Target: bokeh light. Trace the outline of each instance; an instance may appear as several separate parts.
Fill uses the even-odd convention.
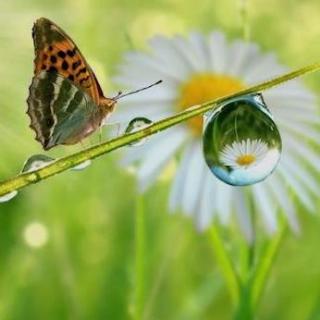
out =
[[[47,243],[49,236],[47,228],[45,225],[39,222],[32,222],[28,224],[24,228],[23,232],[23,236],[25,243],[29,246],[33,248],[38,248],[43,247]]]

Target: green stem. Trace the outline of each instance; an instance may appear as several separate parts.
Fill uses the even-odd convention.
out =
[[[285,232],[287,229],[287,224],[284,218],[281,218],[280,224],[279,231],[269,239],[267,245],[260,258],[256,266],[251,265],[249,277],[246,279],[242,279],[239,304],[234,318],[236,320],[249,320],[254,319],[255,314],[260,300],[265,288],[271,268],[278,252],[284,236]]]
[[[272,236],[268,243],[264,253],[257,265],[252,277],[251,300],[252,309],[256,310],[261,297],[264,291],[269,274],[274,261],[278,252],[286,231],[287,229],[287,223],[285,219],[281,218],[279,230],[276,234]]]
[[[234,317],[235,320],[253,320],[254,318],[254,313],[251,304],[250,305],[251,299],[251,293],[250,281],[246,282],[241,285],[240,296],[239,304]]]
[[[143,312],[144,306],[144,283],[145,251],[145,223],[143,202],[143,198],[142,194],[137,196],[135,219],[135,279],[134,302],[134,320],[141,320]]]
[[[256,250],[255,227],[256,227],[254,209],[253,207],[250,211],[251,212],[250,217],[254,234],[252,243],[249,244],[248,241],[241,242],[240,253],[243,257],[242,267],[241,277],[241,284],[239,304],[236,308],[236,312],[234,318],[236,320],[249,320],[254,319],[254,311],[251,304],[252,288],[252,276],[254,269]]]
[[[0,183],[0,196],[38,182],[59,173],[67,170],[87,160],[92,159],[112,151],[148,136],[157,133],[180,123],[194,117],[204,113],[214,108],[219,104],[229,99],[239,97],[246,94],[250,94],[263,91],[300,76],[320,70],[320,63],[316,63],[297,70],[253,86],[230,95],[216,99],[206,103],[189,108],[173,116],[166,118],[138,131],[132,133],[126,134],[103,143],[91,147],[81,151],[57,160],[42,168],[29,172],[21,174]]]
[[[254,257],[254,244],[248,244],[247,240],[243,240],[243,244],[242,242],[239,249],[240,261],[240,270],[239,275],[240,273],[241,282],[243,283],[247,282],[250,277],[250,273],[252,269]]]
[[[249,0],[240,0],[240,11],[242,30],[243,38],[245,41],[249,41],[250,39],[250,30],[249,19],[248,8],[249,4]]]
[[[65,296],[67,308],[69,313],[69,319],[82,319],[82,306],[79,300],[78,291],[76,287],[77,282],[75,280],[74,270],[72,264],[70,260],[70,256],[68,250],[68,245],[65,236],[65,232],[64,227],[59,221],[54,222],[52,227],[53,239],[52,244],[54,257],[57,263],[58,270],[62,287],[62,291]]]
[[[226,250],[217,228],[216,226],[212,226],[209,232],[211,242],[218,265],[225,279],[231,297],[234,305],[237,305],[239,301],[240,286],[240,282],[238,276],[231,260]]]

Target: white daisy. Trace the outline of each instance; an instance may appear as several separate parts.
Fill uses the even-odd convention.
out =
[[[269,148],[267,144],[259,139],[252,140],[248,139],[240,142],[235,141],[230,145],[225,146],[223,150],[220,153],[219,161],[229,169],[227,170],[219,165],[215,166],[212,170],[218,178],[227,183],[237,186],[243,186],[252,184],[263,180],[270,175],[277,165],[280,158],[280,151],[276,148]]]
[[[229,166],[233,169],[248,169],[253,167],[260,163],[265,157],[269,150],[268,145],[260,139],[256,139],[252,140],[248,139],[240,142],[235,141],[230,145],[226,145],[220,153],[220,160],[225,166]]]
[[[253,236],[247,195],[254,199],[255,212],[260,213],[268,234],[274,232],[277,226],[276,212],[281,208],[293,229],[297,230],[296,209],[290,198],[293,190],[304,207],[310,211],[315,211],[313,196],[319,193],[319,183],[311,170],[320,170],[319,154],[306,142],[318,143],[320,136],[314,125],[319,122],[314,95],[297,81],[291,81],[286,84],[264,92],[264,98],[280,130],[283,147],[281,161],[274,174],[263,182],[254,185],[245,189],[232,187],[215,178],[206,165],[202,153],[202,117],[197,117],[154,136],[145,144],[136,148],[128,148],[122,163],[126,165],[138,163],[137,175],[141,192],[145,190],[153,183],[175,154],[182,150],[181,161],[173,181],[169,202],[170,211],[175,212],[180,210],[195,219],[198,228],[203,229],[209,226],[214,217],[218,217],[223,223],[227,224],[233,211],[249,241]],[[200,34],[192,33],[186,38],[179,36],[171,38],[156,36],[149,41],[151,52],[130,52],[126,54],[115,81],[134,89],[162,78],[164,84],[125,99],[115,114],[113,120],[127,123],[134,117],[142,116],[153,120],[157,120],[192,106],[233,92],[286,72],[287,68],[279,64],[274,54],[262,53],[258,45],[237,40],[228,43],[223,33],[215,32],[206,37]],[[261,153],[256,153],[257,160]]]

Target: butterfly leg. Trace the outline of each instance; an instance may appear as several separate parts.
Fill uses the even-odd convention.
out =
[[[121,125],[120,122],[116,122],[118,123],[115,123],[117,129],[117,133],[116,136],[118,137],[120,134]]]

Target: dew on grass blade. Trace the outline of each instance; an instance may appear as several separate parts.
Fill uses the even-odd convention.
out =
[[[46,166],[47,165],[55,160],[55,159],[46,155],[38,154],[34,155],[33,155],[26,160],[21,171],[22,172],[31,172]]]
[[[8,202],[9,201],[15,197],[18,193],[16,190],[13,191],[4,195],[0,196],[0,203]]]
[[[132,119],[129,123],[125,131],[126,135],[128,133],[132,133],[151,125],[152,123],[153,122],[149,119],[144,117],[139,117]],[[147,140],[148,138],[146,137],[134,142],[129,144],[131,146],[140,146],[144,144]]]
[[[205,126],[203,136],[203,146],[204,156],[207,164],[214,175],[225,183],[236,186],[242,186],[254,184],[267,178],[273,171],[276,167],[280,159],[281,151],[281,138],[277,127],[270,112],[267,107],[260,94],[253,94],[240,97],[227,101],[205,116]]]
[[[76,171],[81,171],[85,169],[91,165],[92,161],[89,159],[87,160],[86,160],[83,162],[71,168],[71,170]]]

